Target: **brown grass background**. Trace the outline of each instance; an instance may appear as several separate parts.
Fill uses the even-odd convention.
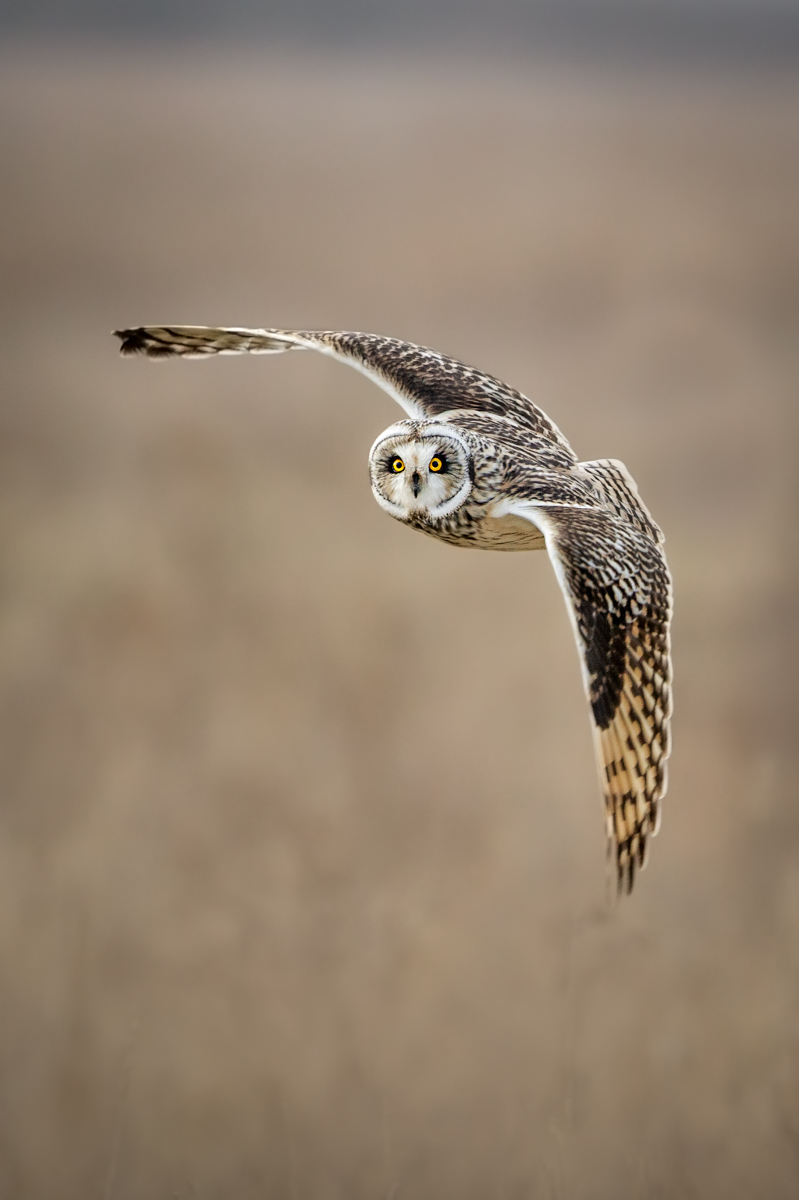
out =
[[[799,86],[787,77],[565,68],[538,62],[264,53],[39,52],[5,49],[0,66],[2,357],[0,364],[0,519],[2,523],[0,883],[0,1195],[17,1199],[468,1200],[791,1197],[799,1191],[799,813],[796,790],[796,403],[799,374]],[[466,554],[411,534],[380,512],[369,493],[365,455],[398,410],[363,379],[315,356],[154,364],[117,358],[111,328],[158,321],[368,329],[429,344],[492,371],[535,397],[585,458],[622,457],[664,530],[676,587],[674,756],[662,829],[632,899],[607,903],[601,809],[575,646],[546,556]]]

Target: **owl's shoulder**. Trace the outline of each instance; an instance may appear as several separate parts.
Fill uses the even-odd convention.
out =
[[[571,469],[576,463],[576,455],[563,440],[554,440],[545,434],[518,423],[513,417],[472,411],[458,411],[448,414],[447,422],[469,437],[478,452],[540,467]]]

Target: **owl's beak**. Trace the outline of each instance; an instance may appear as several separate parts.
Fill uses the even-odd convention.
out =
[[[413,492],[415,498],[418,498],[421,485],[421,478],[418,471],[414,469],[411,479],[411,484]]]

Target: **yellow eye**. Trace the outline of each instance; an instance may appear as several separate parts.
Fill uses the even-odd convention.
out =
[[[394,457],[391,463],[391,469],[396,473],[400,473],[405,470],[405,465],[402,459],[398,457]]]
[[[442,470],[443,463],[441,458],[436,456],[430,461],[429,466],[430,471],[434,472],[438,472]]]

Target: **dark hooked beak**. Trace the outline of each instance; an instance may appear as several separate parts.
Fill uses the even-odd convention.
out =
[[[415,498],[418,498],[419,491],[421,486],[421,479],[418,471],[414,469],[411,479],[412,490]]]

